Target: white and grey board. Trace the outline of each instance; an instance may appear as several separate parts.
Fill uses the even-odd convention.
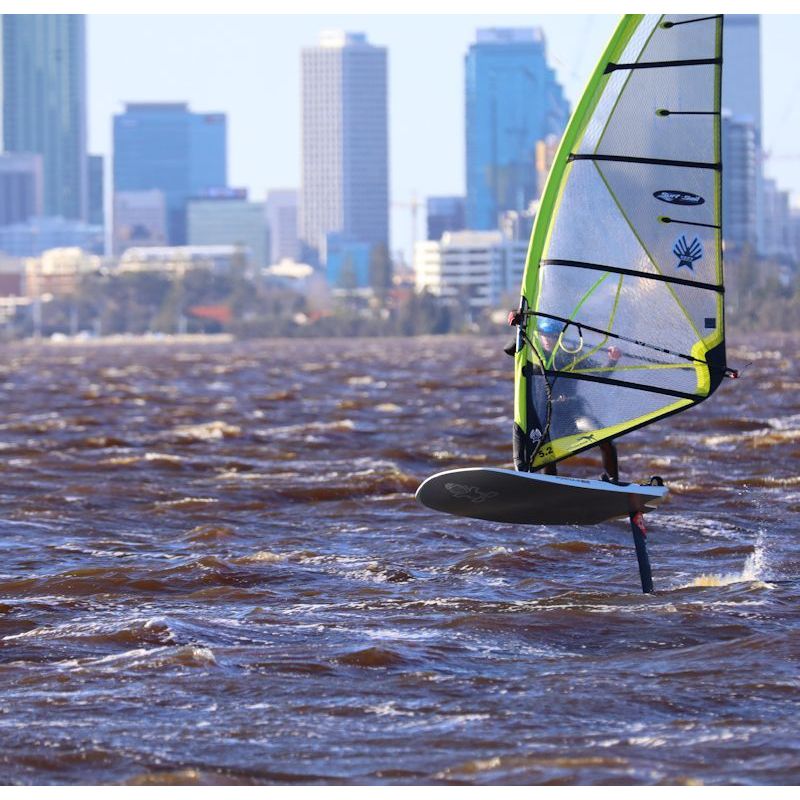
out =
[[[594,524],[618,517],[627,517],[632,513],[649,511],[667,495],[668,489],[664,486],[631,484],[619,485],[604,481],[555,476],[496,468],[464,468],[438,473],[425,480],[416,491],[416,499],[423,505],[434,510],[460,516],[497,522],[538,525],[545,524]]]

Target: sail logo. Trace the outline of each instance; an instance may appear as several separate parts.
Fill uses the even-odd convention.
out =
[[[703,257],[703,249],[700,240],[696,237],[688,244],[685,234],[679,238],[675,243],[672,250],[673,254],[679,258],[679,262],[675,268],[686,267],[693,272],[693,263]]]
[[[693,193],[677,190],[660,190],[653,193],[653,196],[657,199],[670,204],[685,206],[698,206],[705,203],[705,198]]]

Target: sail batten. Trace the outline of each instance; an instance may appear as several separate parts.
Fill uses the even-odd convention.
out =
[[[521,294],[525,316],[516,359],[515,458],[517,469],[534,469],[697,404],[714,392],[725,372],[721,211],[720,98],[722,59],[722,16],[628,15],[623,18],[597,66],[565,132],[544,191],[531,238]]]
[[[569,380],[581,380],[615,386],[650,392],[667,396],[697,401],[704,399],[703,395],[689,393],[668,389],[658,386],[650,386],[646,384],[618,379],[606,378],[596,374],[583,374],[579,371],[572,371],[566,372],[551,370],[546,370],[545,375],[550,378],[556,378],[560,377]],[[679,368],[681,365],[666,365]]]
[[[640,277],[648,279],[683,285],[724,293],[725,289],[724,285],[720,285],[689,280],[657,273],[648,272],[589,262],[561,259],[543,259],[540,263],[541,267],[552,265],[580,268]]]
[[[641,156],[596,153],[590,154],[575,153],[569,155],[568,160],[570,162],[583,160],[600,162],[605,161],[644,164],[663,166],[670,166],[721,171],[722,167],[722,162],[678,161],[680,160],[652,158]]]
[[[626,64],[618,64],[610,63],[606,66],[605,70],[606,74],[616,70],[623,70],[646,69],[703,65],[714,64],[722,64],[721,58],[709,58],[707,59],[690,59],[667,61],[642,62]]]

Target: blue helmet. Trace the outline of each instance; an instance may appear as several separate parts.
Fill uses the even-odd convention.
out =
[[[563,324],[554,319],[540,317],[537,321],[537,329],[540,334],[552,336],[558,336],[563,330]]]

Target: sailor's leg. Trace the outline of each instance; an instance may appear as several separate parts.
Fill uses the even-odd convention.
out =
[[[619,481],[618,460],[617,449],[612,440],[603,440],[599,446],[602,454],[603,466],[605,471],[613,481]]]
[[[558,475],[556,464],[555,462],[546,465],[543,469],[543,473],[550,475]]]
[[[630,512],[630,520],[639,569],[642,588],[643,593],[649,593],[653,592],[653,585],[651,567],[647,550],[646,531],[642,514],[640,511]]]

